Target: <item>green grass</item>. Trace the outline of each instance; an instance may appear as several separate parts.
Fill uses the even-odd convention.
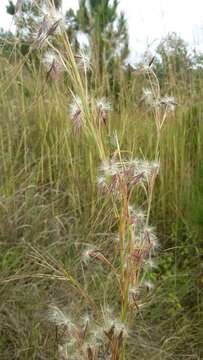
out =
[[[94,125],[93,112],[89,110],[82,81],[67,46],[67,68],[70,74],[68,85],[62,80],[56,83],[45,82],[42,69],[29,71],[17,63],[2,58],[0,66],[1,78],[0,101],[0,244],[1,248],[0,259],[1,276],[0,281],[0,359],[57,359],[57,341],[54,327],[46,323],[46,312],[49,304],[54,303],[69,313],[78,321],[83,313],[89,312],[100,318],[101,308],[107,304],[119,311],[118,287],[112,274],[99,263],[91,264],[85,268],[81,261],[81,256],[86,244],[92,244],[98,248],[113,262],[113,241],[119,229],[111,201],[102,196],[97,187],[98,168],[102,158],[111,156],[116,149],[115,136],[116,131],[122,156],[154,159],[156,148],[156,130],[152,113],[142,104],[138,107],[139,97],[143,83],[147,83],[147,79],[132,79],[130,83],[122,76],[120,80],[123,90],[117,100],[110,94],[113,107],[107,126],[99,129]],[[153,198],[150,221],[157,229],[160,246],[157,257],[157,266],[149,275],[155,286],[154,290],[144,298],[145,305],[134,319],[126,349],[126,359],[175,360],[191,359],[200,360],[202,355],[202,330],[203,326],[201,298],[202,277],[200,264],[202,228],[202,164],[203,109],[201,102],[201,93],[195,94],[193,99],[181,92],[177,100],[179,104],[174,116],[168,118],[162,132],[159,149],[161,166]],[[75,136],[68,113],[68,105],[72,100],[67,87],[79,92],[85,109],[86,127],[79,135]],[[133,195],[133,203],[146,205],[146,201],[140,190]],[[90,93],[97,96],[97,90],[89,89]],[[104,95],[107,89],[102,89]]]

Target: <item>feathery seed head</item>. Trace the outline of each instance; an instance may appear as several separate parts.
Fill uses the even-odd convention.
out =
[[[82,104],[81,99],[77,96],[76,96],[71,104],[70,104],[69,108],[69,112],[71,120],[72,120],[75,131],[76,132],[78,132],[80,130],[84,123],[83,119]]]
[[[140,289],[136,287],[131,287],[130,289],[129,287],[128,295],[128,299],[130,303],[131,304],[135,303],[138,299],[140,294]]]
[[[149,291],[153,289],[154,288],[154,284],[150,281],[146,281],[143,283],[143,287],[145,288]]]
[[[90,247],[86,249],[83,253],[82,258],[84,263],[87,264],[88,262],[91,258],[98,259],[100,258],[101,254],[97,249]]]
[[[133,208],[130,204],[128,207],[128,212],[131,219],[132,225],[136,226],[136,230],[137,230],[137,226],[139,226],[139,227],[143,225],[145,221],[146,215],[144,211],[141,210],[143,209],[137,209]]]
[[[114,157],[113,159],[103,161],[99,169],[100,175],[98,178],[98,184],[101,190],[112,192],[117,196],[120,194],[121,186],[123,184],[127,185],[127,187],[131,187],[145,180],[149,181],[152,175],[157,175],[159,168],[159,163],[154,161],[138,160],[137,159],[128,161],[116,161]]]
[[[104,160],[101,164],[99,169],[101,174],[102,173],[105,176],[110,177],[119,174],[119,170],[120,164],[113,159],[109,159],[111,160]]]
[[[149,243],[152,250],[155,250],[158,246],[157,235],[156,237],[155,229],[153,227],[149,226],[145,226],[143,229],[143,236],[144,240],[148,242]]]
[[[52,51],[48,51],[44,54],[43,61],[44,65],[48,67],[48,69],[50,68],[53,62],[58,60],[58,58],[56,54]]]
[[[99,98],[96,102],[96,105],[99,117],[100,120],[106,124],[106,119],[107,121],[108,114],[112,109],[111,103],[105,98],[104,97],[100,99]]]
[[[73,325],[69,317],[66,316],[63,311],[61,311],[58,307],[54,305],[50,305],[49,308],[47,316],[49,321],[53,323],[57,326],[63,326],[72,327]]]
[[[50,21],[50,23],[54,23],[58,21],[63,22],[64,20],[64,15],[62,14],[57,10],[56,9],[54,6],[50,6],[48,10],[48,14]]]
[[[156,268],[156,263],[150,258],[146,260],[145,259],[144,264],[145,268],[150,269]]]
[[[162,98],[161,98],[158,103],[159,106],[163,108],[167,111],[170,112],[174,112],[177,105],[177,103],[174,97],[172,96],[166,96]]]
[[[154,161],[140,160],[136,159],[133,161],[134,169],[134,176],[138,176],[139,174],[143,174],[143,177],[147,180],[149,180],[152,175],[158,173],[160,165],[158,162]]]
[[[90,57],[88,53],[83,50],[80,50],[79,54],[75,55],[76,62],[77,64],[79,69],[86,72],[90,70],[91,70],[91,68]]]
[[[154,103],[154,98],[153,94],[151,90],[146,88],[147,89],[143,89],[143,97],[142,95],[141,101],[145,101],[145,103],[149,105],[153,105]]]
[[[115,328],[114,332],[115,336],[119,337],[122,333],[122,337],[124,338],[128,337],[128,330],[124,323],[123,323],[119,321],[115,321],[114,324]]]
[[[157,245],[157,236],[156,236],[154,228],[150,226],[144,226],[143,230],[142,231],[142,236],[143,242],[147,245],[149,245],[150,252],[152,251],[150,250],[155,250],[155,248]]]
[[[86,325],[90,323],[90,316],[87,314],[85,314],[82,318],[82,323]]]
[[[107,185],[105,176],[98,176],[97,178],[97,182],[99,190],[101,190],[101,192],[106,192],[108,191],[108,187]]]
[[[118,320],[116,320],[112,322],[111,325],[110,329],[113,328],[113,333],[115,337],[120,337],[122,334],[122,338],[124,338],[128,337],[128,331],[126,326],[125,325],[125,324]]]
[[[111,111],[112,109],[111,103],[104,97],[102,98],[97,100],[96,103],[98,109],[105,111]]]
[[[91,258],[91,255],[94,250],[93,248],[89,248],[85,250],[82,255],[82,259],[85,264],[87,264]]]
[[[48,37],[53,35],[53,34],[57,32],[61,32],[60,25],[63,19],[63,17],[59,12],[58,13],[54,7],[50,7],[52,8],[49,8],[47,13],[46,13],[41,21],[38,25],[38,27],[34,35],[34,41],[33,46],[36,47],[41,48],[45,44]]]
[[[144,223],[146,218],[146,214],[140,209],[139,208],[136,212],[136,219],[139,224],[143,224]]]
[[[60,60],[59,56],[58,56],[52,51],[47,51],[44,56],[43,61],[44,66],[47,68],[48,75],[49,73],[53,79],[59,78],[58,77],[62,70],[62,63]]]
[[[121,337],[123,338],[128,336],[128,330],[124,323],[122,322],[118,319],[112,319],[110,316],[110,314],[107,314],[107,318],[104,319],[104,333],[110,335],[111,337],[115,336],[116,337]]]

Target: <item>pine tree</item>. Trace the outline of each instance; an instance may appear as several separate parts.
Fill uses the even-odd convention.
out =
[[[33,35],[36,31],[37,27],[42,19],[42,9],[46,6],[54,6],[57,11],[61,6],[62,0],[19,0],[15,3],[11,0],[9,0],[9,4],[7,7],[7,11],[10,15],[14,16],[14,20],[16,27],[16,35],[18,39],[20,48],[22,53],[25,54],[27,52],[32,41]]]
[[[128,33],[126,20],[123,12],[119,15],[117,14],[118,8],[118,0],[109,1],[111,0],[80,0],[78,12],[74,13],[71,9],[66,14],[66,20],[70,23],[72,31],[72,41],[74,36],[76,37],[77,31],[80,31],[86,35],[89,41],[89,46],[91,50],[91,62],[94,69],[94,73],[96,73],[98,81],[101,82],[105,71],[112,76],[115,71],[117,64],[121,65],[127,57],[129,53],[128,40]]]
[[[161,83],[162,89],[164,86],[171,87],[172,92],[173,90],[174,92],[177,86],[177,83],[185,85],[185,82],[189,82],[189,76],[192,63],[190,56],[188,52],[187,45],[184,40],[175,33],[169,33],[161,42],[156,51],[158,56],[157,56],[155,61],[156,71],[157,74]]]

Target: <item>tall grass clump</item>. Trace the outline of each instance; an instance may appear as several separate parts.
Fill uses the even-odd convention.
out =
[[[185,88],[184,94],[173,88],[174,81],[162,90],[153,61],[129,72],[121,67],[116,79],[119,92],[115,94],[109,85],[107,73],[103,72],[102,87],[93,79],[99,72],[85,51],[75,51],[70,43],[61,18],[56,12],[52,2],[48,2],[47,11],[39,24],[26,55],[22,56],[16,42],[9,56],[1,56],[0,125],[0,139],[1,195],[0,199],[1,295],[0,353],[2,359],[85,359],[89,360],[106,359],[120,360],[137,359],[201,359],[201,334],[202,318],[201,295],[200,239],[202,231],[201,214],[201,199],[202,107],[200,99],[202,79],[191,73],[192,97],[188,95],[188,86],[181,77],[181,91]]]

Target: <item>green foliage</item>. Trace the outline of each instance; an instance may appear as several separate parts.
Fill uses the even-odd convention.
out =
[[[27,52],[30,45],[31,40],[33,36],[33,32],[36,31],[37,21],[37,20],[41,15],[40,8],[43,4],[43,0],[38,0],[37,5],[36,2],[33,6],[33,2],[30,0],[26,0],[28,1],[23,1],[22,6],[20,13],[15,15],[15,6],[11,0],[8,7],[7,5],[7,11],[10,15],[14,16],[15,25],[16,25],[17,34],[16,34],[22,44],[19,45],[21,46],[22,45],[22,53],[24,54]]]
[[[153,158],[156,146],[156,132],[151,110],[140,101],[143,87],[148,87],[148,75],[120,67],[127,52],[116,54],[120,38],[126,46],[127,31],[124,15],[116,16],[117,2],[99,1],[81,1],[78,13],[69,10],[67,17],[70,24],[68,32],[72,45],[78,30],[83,29],[90,38],[91,49],[100,52],[102,63],[93,60],[94,69],[100,77],[102,68],[102,83],[97,86],[92,81],[90,90],[95,97],[109,93],[109,83],[111,87],[112,114],[105,126],[98,129],[103,143],[99,151],[94,136],[87,136],[85,132],[74,134],[67,109],[70,99],[67,88],[76,89],[71,83],[71,70],[65,81],[62,75],[59,81],[45,81],[44,70],[40,63],[36,66],[32,59],[17,56],[9,41],[12,34],[1,33],[4,58],[1,58],[0,74],[2,86],[0,92],[0,187],[1,191],[0,206],[0,244],[1,248],[0,263],[0,295],[2,302],[0,313],[0,359],[56,359],[56,338],[52,328],[48,327],[43,319],[47,305],[53,302],[66,307],[68,312],[78,318],[82,312],[90,312],[91,307],[61,275],[69,271],[95,300],[96,305],[102,303],[116,308],[120,306],[115,278],[102,268],[100,263],[95,263],[96,272],[91,266],[82,264],[81,253],[84,246],[92,243],[116,263],[117,259],[112,259],[115,247],[112,240],[117,236],[117,225],[115,221],[115,210],[97,189],[96,179],[102,150],[110,157],[115,151],[115,131],[122,151],[133,157]],[[132,338],[128,343],[126,359],[159,360],[184,360],[188,358],[198,360],[202,359],[202,328],[203,322],[201,290],[203,282],[201,268],[203,221],[203,180],[202,158],[203,112],[202,104],[203,88],[203,75],[200,64],[202,59],[194,57],[192,66],[184,43],[173,34],[158,50],[161,61],[155,60],[154,67],[158,72],[162,85],[161,92],[171,93],[175,90],[178,105],[175,114],[168,118],[160,143],[161,170],[153,200],[151,221],[156,225],[160,245],[156,267],[152,269],[149,277],[156,285],[152,293],[146,294],[144,302],[132,327]],[[143,199],[138,190],[133,199],[136,206]],[[63,54],[68,65],[71,57]],[[183,76],[183,69],[188,72],[188,77]],[[85,75],[81,73],[81,80],[86,81]],[[58,49],[63,48],[59,38]]]
[[[21,48],[23,56],[28,52],[30,44],[33,38],[33,35],[37,30],[39,23],[40,18],[42,22],[42,14],[41,10],[43,6],[48,4],[46,0],[37,0],[33,2],[32,0],[22,0],[22,6],[19,12],[16,15],[16,9],[14,4],[12,0],[10,0],[7,7],[7,11],[10,15],[14,16],[14,19],[17,31],[17,36],[20,42],[23,43]],[[54,0],[50,3],[58,10],[61,6],[61,0]]]
[[[71,29],[71,34],[75,34],[79,30],[86,34],[88,38],[91,50],[91,57],[94,70],[97,74],[99,84],[102,82],[103,75],[107,70],[111,83],[117,71],[118,67],[122,64],[129,54],[128,41],[128,34],[126,20],[122,12],[119,16],[117,13],[118,1],[113,1],[112,5],[109,0],[91,1],[81,0],[79,4],[79,9],[75,15],[71,10],[65,15]]]
[[[6,8],[8,13],[9,14],[13,16],[15,13],[15,6],[12,0],[9,0],[9,6],[8,4]]]
[[[157,57],[155,62],[157,75],[160,80],[162,87],[166,81],[166,87],[172,86],[171,90],[175,91],[177,81],[180,86],[182,81],[185,81],[185,76],[189,82],[189,76],[192,63],[190,57],[188,53],[187,46],[184,40],[175,33],[171,33],[164,39],[163,39],[157,49]]]

